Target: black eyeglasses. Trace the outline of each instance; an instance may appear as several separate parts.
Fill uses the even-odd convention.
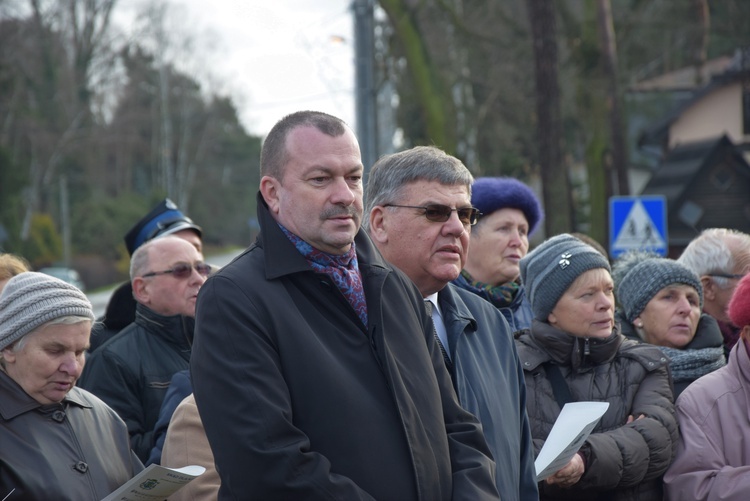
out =
[[[709,276],[724,278],[733,279],[741,279],[746,275],[742,274],[735,274],[715,273],[710,273]]]
[[[440,204],[431,204],[424,206],[418,206],[391,204],[386,204],[382,207],[391,207],[419,209],[424,211],[424,216],[429,220],[435,222],[446,222],[450,217],[452,212],[456,212],[460,221],[465,225],[475,225],[478,219],[481,214],[477,208],[472,207],[452,208],[448,206]]]
[[[212,270],[211,265],[204,263],[198,263],[194,264],[186,263],[178,263],[170,269],[162,271],[150,272],[142,275],[143,278],[156,276],[160,275],[171,274],[178,280],[187,279],[192,273],[193,268],[201,275],[205,277],[209,276]]]

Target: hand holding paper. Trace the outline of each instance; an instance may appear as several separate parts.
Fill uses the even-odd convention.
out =
[[[537,481],[541,481],[547,478],[567,465],[583,444],[609,406],[609,402],[574,402],[565,404],[535,462]]]

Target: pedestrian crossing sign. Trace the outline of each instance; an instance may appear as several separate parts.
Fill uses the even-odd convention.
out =
[[[630,250],[640,250],[653,252],[662,256],[666,256],[668,248],[666,201],[664,196],[655,195],[651,196],[630,197],[616,196],[610,198],[610,255],[614,258]]]

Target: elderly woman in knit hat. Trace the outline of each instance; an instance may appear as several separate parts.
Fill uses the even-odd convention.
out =
[[[730,501],[746,501],[750,489],[750,274],[739,280],[728,306],[728,315],[733,324],[740,328],[740,339],[732,348],[727,365],[697,380],[686,389],[677,400],[677,415],[682,439],[678,445],[676,458],[664,477],[667,501],[718,499]]]
[[[131,451],[127,428],[115,412],[95,396],[74,386],[82,370],[94,314],[86,296],[75,287],[48,275],[26,271],[11,278],[0,295],[0,495],[9,499],[100,500],[128,480],[144,467]]]
[[[569,234],[562,234],[545,241],[521,260],[521,277],[526,287],[534,318],[531,329],[522,333],[516,341],[527,387],[527,407],[535,449],[538,454],[562,408],[567,402],[588,401],[607,401],[610,406],[581,448],[566,466],[540,484],[540,499],[545,500],[662,500],[661,477],[673,458],[673,447],[678,437],[668,370],[668,361],[658,348],[625,339],[615,327],[613,283],[608,260],[600,252]]]
[[[519,262],[527,254],[529,247],[529,237],[535,230],[543,217],[542,208],[534,192],[525,184],[515,179],[498,177],[477,178],[472,187],[472,205],[478,208],[482,214],[478,222],[472,229],[468,256],[461,274],[453,283],[490,301],[503,313],[513,332],[529,328],[531,324],[532,314],[519,278]]]
[[[614,265],[613,275],[616,285],[616,297],[620,305],[616,317],[621,325],[622,333],[629,338],[658,346],[669,357],[674,386],[675,399],[691,383],[700,377],[725,365],[721,330],[713,317],[701,313],[703,304],[703,288],[697,275],[685,266],[673,260],[641,252],[631,252],[621,257]]]

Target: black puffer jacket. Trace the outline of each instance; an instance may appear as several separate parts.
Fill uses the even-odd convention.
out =
[[[667,358],[657,348],[627,340],[615,330],[608,339],[576,338],[549,325],[535,320],[530,331],[526,331],[516,340],[520,360],[523,366],[527,388],[527,407],[536,453],[540,450],[561,410],[547,375],[549,364],[559,365],[574,401],[606,401],[611,405],[581,449],[586,459],[586,471],[576,486],[566,489],[540,482],[540,499],[545,500],[640,500],[662,500],[662,476],[673,459],[678,434]],[[644,418],[626,424],[629,416],[637,417],[643,414]]]
[[[154,427],[158,418],[161,405],[173,375],[177,372],[189,368],[194,322],[194,318],[181,316],[161,316],[139,303],[135,322],[123,330],[103,345],[89,357],[78,385],[92,392],[114,409],[126,423],[130,434],[132,448],[142,461],[146,463],[153,444]]]

